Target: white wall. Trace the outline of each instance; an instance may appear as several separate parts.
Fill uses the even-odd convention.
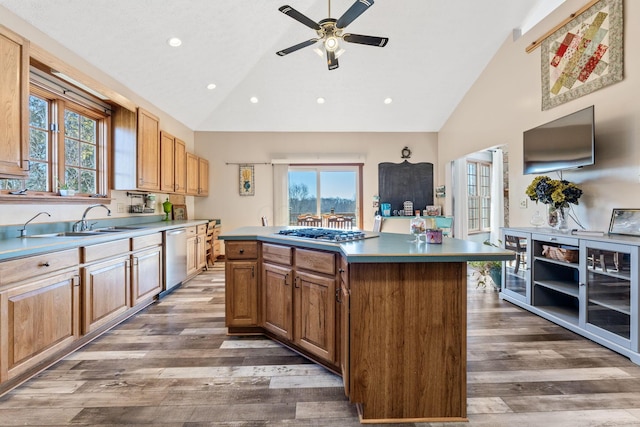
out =
[[[62,61],[116,91],[136,104],[157,115],[160,120],[160,128],[185,141],[188,151],[193,151],[194,143],[194,132],[183,124],[156,107],[108,75],[108,70],[100,70],[81,58],[5,8],[0,5],[0,24],[19,34],[34,44],[44,49]],[[40,211],[45,210],[52,214],[52,218],[40,217],[36,222],[57,222],[78,220],[88,205],[66,204],[55,204],[2,204],[2,214],[0,218],[0,225],[21,224]],[[116,191],[112,193],[113,201],[109,206],[114,216],[128,216],[127,213],[117,213],[118,204],[124,204],[127,208],[130,202],[125,192]],[[193,212],[193,197],[186,197],[188,212]],[[91,216],[97,218],[104,216],[102,211],[96,210]],[[158,204],[165,200],[164,195],[157,193]],[[159,205],[156,209],[156,214],[162,214],[162,209]],[[98,198],[96,203],[103,203]]]
[[[529,226],[529,221],[534,212],[542,208],[531,201],[527,209],[520,209],[519,202],[534,175],[522,175],[522,133],[526,130],[591,105],[595,105],[596,151],[596,165],[582,169],[564,173],[564,178],[578,184],[584,193],[576,210],[578,216],[588,229],[607,230],[612,208],[640,208],[640,103],[637,98],[640,93],[640,51],[636,48],[640,42],[640,27],[634,23],[640,22],[640,1],[624,1],[624,80],[585,96],[546,111],[541,111],[541,48],[526,54],[526,46],[584,5],[583,0],[567,0],[563,5],[523,37],[515,42],[509,37],[439,133],[439,163],[440,181],[444,181],[445,165],[451,161],[472,152],[503,144],[509,147],[509,209],[511,226]]]
[[[247,225],[260,225],[260,218],[265,215],[273,222],[273,189],[272,168],[271,164],[258,164],[280,158],[312,158],[324,159],[328,157],[352,159],[357,155],[363,156],[363,201],[364,229],[371,229],[373,225],[373,197],[378,191],[378,162],[402,162],[401,151],[406,145],[412,152],[411,162],[434,162],[434,180],[437,175],[437,135],[433,133],[306,133],[196,132],[195,138],[196,154],[210,160],[210,192],[208,198],[196,198],[195,205],[196,216],[200,218],[221,218],[224,231]],[[239,188],[238,166],[225,163],[255,163],[255,196],[239,196]]]

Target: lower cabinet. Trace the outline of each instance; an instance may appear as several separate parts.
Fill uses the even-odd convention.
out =
[[[49,357],[61,351],[78,338],[80,309],[79,298],[79,277],[76,269],[19,285],[0,293],[0,381],[9,380],[23,373]]]
[[[225,321],[228,328],[237,328],[258,327],[259,323],[258,302],[258,242],[227,241],[226,248],[225,276],[226,280],[225,303]]]
[[[158,295],[162,289],[162,233],[155,233],[150,235],[132,238],[131,273],[131,305],[135,306],[143,302],[148,301]]]
[[[262,247],[263,264],[262,271],[262,298],[263,326],[266,330],[301,349],[333,365],[336,361],[336,297],[335,254],[264,243]]]
[[[187,227],[187,277],[191,277],[199,273],[206,265],[206,233],[207,225],[203,224],[196,227]]]
[[[83,325],[83,333],[88,333],[123,314],[130,306],[130,282],[130,258],[128,254],[117,258],[83,267],[82,272],[84,312]]]
[[[339,325],[339,333],[336,341],[338,349],[337,354],[340,370],[343,376],[343,382],[346,396],[349,396],[349,374],[350,370],[349,359],[350,355],[349,348],[350,320],[350,304],[349,273],[348,264],[345,258],[341,258],[339,271],[340,277],[340,286],[337,292],[338,311],[337,314],[338,318],[337,325]]]

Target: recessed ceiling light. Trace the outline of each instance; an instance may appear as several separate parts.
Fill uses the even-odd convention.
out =
[[[207,89],[212,90],[216,88],[216,85],[213,83],[211,83],[207,85]]]
[[[175,37],[172,37],[168,39],[167,43],[172,47],[177,47],[181,45],[182,43],[182,42],[179,38]]]
[[[391,104],[393,102],[392,98],[388,97],[384,99],[384,103],[387,104]]]
[[[325,98],[321,97],[318,97],[317,99],[317,103],[320,104],[324,104],[325,102]]]
[[[258,103],[258,98],[254,96],[250,98],[250,102],[255,104]]]

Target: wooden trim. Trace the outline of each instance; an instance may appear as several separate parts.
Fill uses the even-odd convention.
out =
[[[132,101],[89,76],[68,65],[39,46],[31,42],[30,49],[30,53],[33,58],[45,65],[63,73],[77,81],[93,89],[107,97],[110,101],[119,105],[131,111],[135,112],[137,107]]]
[[[578,10],[570,15],[565,19],[542,36],[528,45],[525,49],[526,53],[530,53],[543,43],[546,39],[559,29],[571,21],[584,12],[592,6],[602,0],[591,0]]]

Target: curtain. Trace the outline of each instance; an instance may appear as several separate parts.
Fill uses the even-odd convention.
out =
[[[495,149],[492,153],[492,171],[491,194],[491,203],[490,222],[491,232],[490,241],[494,244],[498,244],[500,237],[500,229],[504,224],[503,172],[503,153],[502,149]]]
[[[288,186],[288,172],[289,164],[283,164],[273,164],[273,199],[274,213],[273,226],[285,226],[289,225]]]
[[[456,238],[465,239],[468,237],[468,218],[467,181],[466,158],[454,160],[452,169],[453,187],[453,205],[454,227],[454,234]]]

